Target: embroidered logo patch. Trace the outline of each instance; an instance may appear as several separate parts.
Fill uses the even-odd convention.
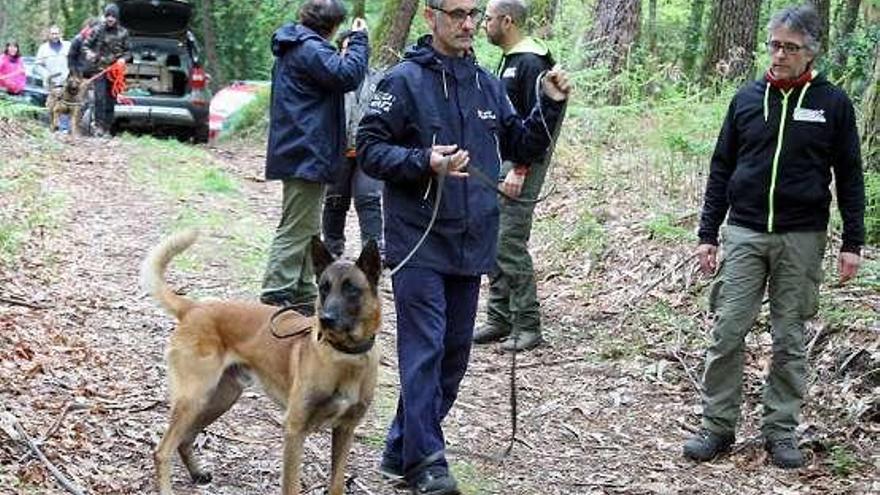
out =
[[[824,110],[818,110],[802,108],[796,108],[793,114],[793,120],[796,121],[810,122],[825,123],[826,121],[824,114]]]
[[[387,92],[375,91],[369,105],[369,111],[377,113],[387,113],[391,108],[395,99],[395,96]]]
[[[496,120],[496,115],[490,110],[479,110],[478,108],[477,113],[478,117],[482,120]]]
[[[501,77],[504,78],[515,78],[516,76],[516,67],[507,67],[503,72]]]

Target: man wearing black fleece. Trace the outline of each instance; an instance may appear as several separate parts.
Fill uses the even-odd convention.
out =
[[[684,456],[703,462],[730,448],[739,416],[743,366],[743,340],[758,314],[765,291],[769,293],[773,343],[773,360],[764,390],[762,432],[772,463],[785,468],[801,467],[805,462],[794,437],[804,396],[806,368],[803,323],[817,312],[831,196],[829,188],[833,174],[837,191],[837,200],[843,221],[843,239],[838,265],[841,284],[857,274],[864,237],[865,196],[860,151],[853,107],[846,94],[811,68],[820,45],[820,22],[812,7],[789,7],[775,14],[769,23],[767,46],[772,63],[763,80],[752,82],[738,92],[731,103],[713,154],[702,214],[697,255],[704,273],[715,273],[719,228],[726,215],[727,225],[723,235],[725,252],[710,298],[710,308],[718,313],[703,377],[703,430],[684,445]]]

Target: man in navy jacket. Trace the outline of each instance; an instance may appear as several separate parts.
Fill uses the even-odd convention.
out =
[[[272,243],[261,298],[264,303],[282,306],[293,305],[302,313],[311,314],[317,293],[309,247],[311,236],[319,235],[322,198],[325,184],[333,181],[342,162],[345,142],[344,94],[357,88],[365,76],[369,54],[366,25],[362,19],[354,19],[348,51],[342,56],[329,41],[345,18],[346,10],[340,0],[309,0],[300,8],[298,24],[288,24],[275,31],[272,40],[272,51],[276,58],[273,66],[269,137],[266,164],[266,179],[283,181],[282,216]]]
[[[434,206],[440,196],[436,219],[423,244],[392,278],[396,312],[401,391],[396,416],[388,433],[381,469],[387,476],[403,478],[417,494],[451,494],[459,492],[445,460],[441,422],[451,408],[468,363],[481,276],[494,268],[499,215],[496,185],[502,160],[530,163],[543,156],[569,90],[566,73],[556,70],[548,73],[539,103],[524,122],[517,114],[498,79],[477,65],[472,55],[472,41],[483,14],[473,0],[428,0],[424,14],[433,34],[422,37],[379,84],[358,130],[357,157],[365,172],[384,181],[386,261],[395,267],[402,262],[428,227]]]

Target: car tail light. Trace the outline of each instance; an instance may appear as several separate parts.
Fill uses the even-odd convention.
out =
[[[200,67],[193,67],[190,74],[190,84],[192,89],[197,90],[202,90],[206,88],[207,82],[207,75],[205,71]]]

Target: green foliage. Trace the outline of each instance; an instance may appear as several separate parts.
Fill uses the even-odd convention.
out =
[[[242,197],[238,181],[213,163],[212,158],[204,148],[190,146],[173,140],[162,140],[146,137],[123,137],[123,144],[136,148],[131,153],[131,178],[144,186],[145,190],[164,197],[177,207],[175,218],[166,228],[171,231],[187,227],[199,227],[209,232],[222,232],[224,236],[223,247],[228,258],[235,260],[235,269],[248,289],[257,290],[260,282],[258,278],[266,258],[266,250],[270,243],[272,232],[261,227],[262,223],[254,218],[249,206]],[[183,258],[185,264],[192,267],[200,266],[202,258],[188,258],[199,254],[199,248]],[[223,194],[223,199],[215,203],[211,197]],[[221,210],[211,208],[217,204],[226,206]],[[214,260],[212,253],[203,255]]]
[[[834,67],[834,81],[846,88],[857,105],[868,86],[870,80],[875,48],[880,41],[880,23],[874,25],[870,25],[856,30],[853,36],[843,42],[841,47],[834,47],[845,51],[848,55],[846,64],[842,67]]]
[[[256,93],[256,97],[237,113],[230,117],[230,125],[229,135],[250,136],[260,136],[264,135],[268,132],[269,120],[270,97],[271,93],[270,88],[261,89]]]
[[[39,230],[56,228],[59,222],[60,215],[68,200],[67,196],[59,192],[46,191],[42,182],[47,171],[44,163],[46,156],[42,154],[24,159],[14,158],[0,160],[0,264],[8,263],[15,258],[26,241]],[[44,149],[51,152],[52,147],[47,145]],[[8,120],[0,125],[9,125]]]
[[[5,119],[12,119],[25,116],[36,116],[47,111],[45,109],[35,107],[20,100],[20,98],[14,97],[0,97],[0,118]]]
[[[677,223],[677,219],[668,214],[663,214],[652,217],[645,225],[652,238],[661,241],[678,243],[695,240],[696,238],[692,230],[681,226]]]
[[[239,79],[256,79],[269,80],[273,58],[270,48],[271,36],[281,25],[294,19],[297,11],[291,7],[290,2],[281,0],[267,0],[256,2],[249,0],[227,0],[220,2],[214,2],[212,17],[214,23],[218,57],[221,65],[220,72],[224,81]],[[209,66],[209,71],[217,70]]]
[[[859,462],[851,451],[843,445],[834,445],[831,449],[831,468],[833,473],[839,477],[847,477],[857,469]]]
[[[866,171],[865,176],[866,208],[865,214],[866,244],[876,245],[880,244],[880,171]]]

